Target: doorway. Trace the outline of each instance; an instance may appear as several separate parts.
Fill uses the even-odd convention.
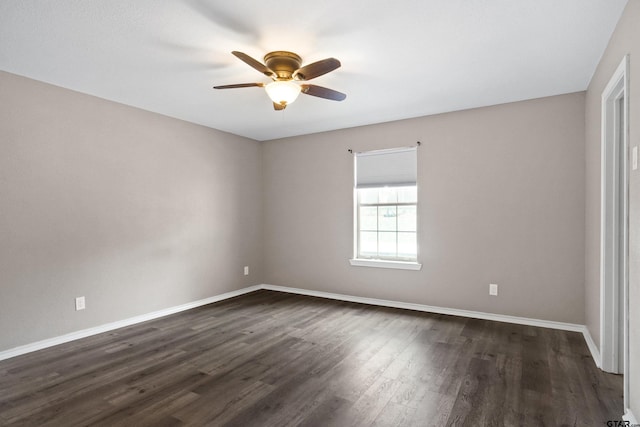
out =
[[[601,321],[601,337],[600,341],[601,369],[607,372],[622,374],[628,372],[628,201],[628,177],[629,173],[628,152],[628,91],[629,61],[625,55],[602,94],[601,191]],[[625,408],[628,408],[628,383],[626,375],[624,381]]]

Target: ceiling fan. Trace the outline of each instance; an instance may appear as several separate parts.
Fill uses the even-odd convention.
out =
[[[273,104],[275,110],[283,110],[297,98],[300,93],[340,102],[346,98],[346,94],[327,88],[310,84],[299,84],[295,81],[307,81],[333,71],[341,66],[340,61],[334,58],[328,58],[301,67],[302,60],[300,56],[292,52],[284,51],[276,51],[268,53],[264,56],[264,64],[244,53],[237,51],[231,53],[244,62],[273,80],[269,83],[248,83],[214,86],[214,89],[226,89],[252,87],[264,87]]]

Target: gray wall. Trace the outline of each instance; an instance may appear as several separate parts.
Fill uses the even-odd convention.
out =
[[[314,290],[582,324],[584,319],[584,93],[572,94],[350,129],[271,141],[263,143],[264,230],[265,240],[264,262],[266,283]],[[419,260],[424,264],[421,271],[404,271],[350,266],[347,260],[352,256],[353,234],[353,157],[346,152],[348,148],[358,151],[412,145],[419,140],[424,144],[418,149],[419,215]],[[489,283],[499,283],[499,297],[488,296]]]
[[[258,142],[8,74],[0,71],[0,351],[31,342],[205,298],[261,282],[262,241],[261,216],[261,149]],[[87,310],[75,312],[74,297],[83,295],[87,297]],[[251,276],[243,276],[243,265],[251,266]]]
[[[585,324],[599,343],[600,94],[624,54],[631,52],[631,145],[640,145],[639,121],[640,95],[638,56],[640,32],[635,22],[640,14],[640,0],[630,0],[585,96],[580,93],[267,142],[262,144],[247,139],[0,72],[0,350],[204,298],[261,282],[316,290]],[[346,149],[360,151],[413,144],[420,139],[419,160],[421,272],[350,267],[352,251],[352,159]],[[640,375],[634,369],[640,357],[640,314],[632,308],[640,305],[640,175],[631,174],[630,304],[631,308],[631,402],[640,402]],[[87,296],[87,310],[75,313],[72,299]],[[500,284],[500,296],[488,297],[489,282]],[[242,265],[251,265],[251,276],[242,276]]]
[[[625,54],[630,53],[630,147],[640,145],[640,26],[640,0],[630,0],[627,5],[614,33],[592,79],[586,96],[586,278],[585,306],[586,324],[598,346],[600,338],[600,264],[600,180],[601,102],[601,95],[609,80]],[[640,413],[640,312],[638,308],[640,304],[640,170],[630,172],[630,212],[629,261],[630,351],[630,359],[631,365],[629,374],[631,410],[637,417]]]

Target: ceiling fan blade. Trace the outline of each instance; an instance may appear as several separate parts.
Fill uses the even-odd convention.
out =
[[[256,87],[265,87],[264,83],[244,83],[240,84],[232,84],[228,85],[214,86],[214,89],[230,89],[235,88]]]
[[[273,104],[274,110],[278,111],[280,110],[284,110],[286,107],[286,105],[284,105],[277,103],[274,102]]]
[[[341,65],[340,61],[334,58],[328,58],[323,60],[312,63],[302,67],[294,72],[294,78],[298,80],[310,80],[325,74],[334,70],[340,67]]]
[[[269,77],[274,77],[277,75],[271,70],[267,66],[246,54],[242,52],[236,51],[232,51],[232,54],[244,62],[265,75]]]
[[[322,98],[337,101],[342,101],[346,98],[346,94],[327,88],[315,85],[306,84],[301,86],[301,92],[305,94]]]

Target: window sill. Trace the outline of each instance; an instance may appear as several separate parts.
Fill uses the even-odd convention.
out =
[[[422,264],[415,262],[391,261],[383,260],[361,259],[350,259],[349,261],[352,266],[368,267],[383,268],[393,269],[414,270],[421,270]]]

